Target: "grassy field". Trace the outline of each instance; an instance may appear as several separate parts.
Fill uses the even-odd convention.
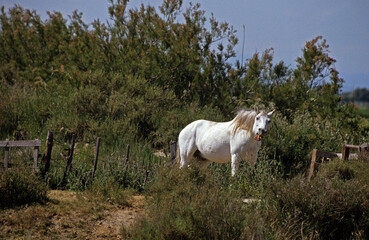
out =
[[[270,162],[258,162],[255,168],[242,163],[238,176],[231,178],[229,166],[220,164],[211,165],[208,170],[199,170],[194,166],[188,169],[181,170],[163,165],[158,167],[154,174],[156,181],[149,181],[142,192],[128,188],[121,188],[114,179],[108,178],[94,182],[82,191],[58,190],[47,190],[46,198],[41,195],[41,201],[9,207],[3,207],[0,211],[0,239],[17,239],[22,238],[43,239],[48,238],[59,239],[200,239],[367,239],[369,232],[369,162],[361,160],[344,162],[337,160],[322,165],[311,182],[307,182],[305,174],[286,179],[276,170],[277,164]],[[0,187],[7,185],[13,178],[3,178]],[[244,198],[259,199],[251,203],[243,203]],[[34,192],[44,193],[43,189],[34,189]],[[43,183],[42,179],[34,179],[35,183]]]
[[[364,117],[369,119],[369,103],[365,104],[359,104],[358,107],[358,111],[359,115],[363,116]]]
[[[320,35],[301,45],[301,56],[296,56],[296,64],[286,65],[283,60],[274,59],[272,48],[254,54],[251,58],[233,62],[238,39],[232,26],[207,15],[200,5],[182,6],[182,0],[163,1],[162,7],[142,6],[138,9],[130,8],[126,0],[111,0],[109,10],[111,22],[106,24],[98,20],[89,24],[82,21],[82,13],[76,12],[66,19],[61,13],[51,12],[45,21],[35,12],[17,5],[11,8],[1,7],[0,15],[0,138],[14,140],[41,139],[40,160],[45,150],[44,142],[48,131],[54,132],[54,142],[49,172],[44,177],[29,170],[33,160],[33,148],[10,148],[10,170],[5,171],[0,164],[0,239],[44,238],[61,239],[256,239],[369,239],[368,181],[369,169],[366,161],[346,162],[334,161],[322,167],[312,182],[307,182],[305,174],[310,164],[312,148],[339,153],[343,144],[361,144],[369,141],[369,125],[368,110],[344,100],[339,94],[343,83],[330,52],[328,42]],[[231,177],[230,164],[213,164],[203,172],[195,166],[180,171],[177,166],[171,166],[168,154],[170,141],[177,139],[180,131],[193,120],[204,119],[219,122],[232,120],[240,108],[252,109],[256,106],[266,111],[276,110],[258,155],[256,166],[243,162],[236,177]],[[92,177],[97,138],[101,138],[100,155],[94,180]],[[73,135],[76,139],[72,163],[69,170],[65,172]],[[129,162],[125,160],[127,143],[131,145]],[[245,197],[260,200],[249,204],[242,202]],[[4,151],[0,151],[0,159],[4,159]],[[45,167],[40,163],[40,171]]]

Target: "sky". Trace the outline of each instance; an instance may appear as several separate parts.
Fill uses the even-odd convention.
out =
[[[249,58],[256,52],[262,52],[269,48],[274,48],[274,63],[282,60],[293,68],[296,58],[302,55],[304,44],[319,35],[326,39],[330,50],[330,56],[337,60],[335,66],[344,80],[343,91],[350,91],[359,87],[369,87],[369,0],[311,0],[307,1],[297,0],[201,0],[191,0],[195,3],[199,2],[208,17],[213,13],[216,19],[221,22],[225,21],[232,25],[237,32],[239,43],[236,48],[237,59],[241,61],[242,51],[243,26],[245,26],[244,58]],[[109,19],[108,8],[110,4],[108,0],[0,0],[0,5],[4,5],[6,9],[18,4],[24,8],[36,10],[43,19],[47,18],[47,11],[60,11],[66,19],[75,9],[83,13],[83,19],[85,23],[90,23],[96,19],[104,22]],[[151,1],[131,0],[128,7],[138,7],[142,4],[158,6],[163,2],[158,0]],[[183,0],[183,9],[188,8],[190,0]]]

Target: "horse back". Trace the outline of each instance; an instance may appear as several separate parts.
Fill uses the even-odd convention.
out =
[[[230,122],[226,122],[220,123],[204,120],[198,120],[191,123],[184,128],[181,132],[179,136],[179,142],[180,148],[184,148],[185,151],[191,149],[195,151],[199,151],[199,154],[202,158],[217,162],[226,162],[230,161],[230,143],[231,133]]]

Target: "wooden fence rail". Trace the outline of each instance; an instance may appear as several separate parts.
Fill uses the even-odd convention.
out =
[[[361,145],[356,145],[344,144],[342,147],[342,153],[336,153],[328,152],[316,149],[313,149],[312,153],[312,157],[310,167],[308,173],[308,181],[310,181],[314,174],[314,171],[319,167],[321,163],[318,163],[317,160],[318,157],[322,158],[322,163],[323,163],[329,159],[337,158],[341,158],[343,160],[347,160],[353,158],[358,158],[358,154],[351,154],[351,158],[350,155],[350,149],[353,149],[358,150],[359,154],[361,154],[369,151],[369,143],[365,143]]]
[[[310,181],[314,174],[315,169],[316,169],[322,164],[317,162],[317,158],[319,157],[323,158],[322,163],[323,163],[328,159],[338,158],[338,154],[324,151],[316,149],[313,149],[312,156],[312,158],[308,174],[308,181]]]
[[[12,141],[8,139],[4,141],[0,141],[0,146],[5,148],[4,168],[8,170],[9,164],[9,147],[34,147],[34,157],[33,168],[38,172],[38,162],[39,148],[42,144],[41,140],[36,139],[34,140]],[[48,131],[45,144],[45,153],[41,160],[44,167],[42,170],[41,174],[44,178],[50,167],[51,155],[52,150],[54,141],[53,136],[53,132]],[[66,165],[64,171],[62,181],[62,185],[66,184],[67,176],[68,173],[71,172],[73,157],[74,150],[76,141],[75,135],[73,135],[70,145],[69,152],[67,157],[65,157],[66,161]],[[101,138],[97,137],[96,151],[95,156],[93,168],[91,175],[93,180],[96,174],[98,163],[100,143],[101,143]],[[175,164],[176,157],[177,145],[176,141],[170,141],[170,160],[172,165]],[[130,145],[128,144],[126,149],[126,153],[124,159],[124,174],[126,174],[130,158]],[[61,154],[63,157],[65,155]]]
[[[4,140],[6,141],[0,141],[0,147],[4,147],[5,148],[4,167],[6,169],[8,169],[9,161],[9,148],[12,147],[34,147],[34,157],[33,168],[36,172],[38,169],[38,160],[39,148],[41,145],[41,140],[36,139],[34,140],[29,140],[13,141],[9,141],[9,139]]]

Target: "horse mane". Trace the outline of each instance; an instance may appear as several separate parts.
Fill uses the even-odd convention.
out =
[[[235,118],[233,119],[232,123],[234,126],[232,133],[235,135],[236,134],[238,130],[242,129],[248,131],[246,132],[251,132],[255,121],[255,117],[260,113],[253,110],[252,110],[243,109],[239,110]],[[265,114],[264,110],[260,112],[263,114]]]

